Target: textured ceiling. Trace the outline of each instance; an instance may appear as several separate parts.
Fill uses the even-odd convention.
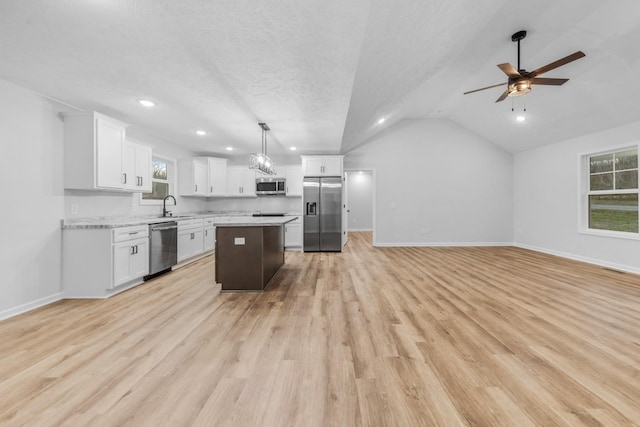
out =
[[[345,153],[406,118],[446,117],[513,152],[638,120],[640,87],[640,4],[635,0],[540,0],[534,4],[520,0],[445,0],[352,0],[346,1],[288,0],[187,0],[175,1],[143,0],[0,0],[0,77],[81,109],[99,111],[129,123],[135,129],[202,154],[228,154],[223,147],[233,146],[240,158],[260,148],[259,120],[270,124],[269,154],[276,158],[291,154],[287,147],[298,146],[298,153]],[[530,70],[581,49],[588,56],[547,74],[571,79],[562,87],[536,87],[527,96],[494,104],[501,87],[469,95],[465,91],[507,81],[495,64],[516,61],[516,44],[510,41],[511,33],[524,28],[529,34],[522,42],[522,66]],[[527,109],[528,120],[518,125],[513,119],[512,109]],[[135,102],[142,98],[155,100],[158,107],[146,110]],[[195,136],[195,129],[207,129],[207,137]]]

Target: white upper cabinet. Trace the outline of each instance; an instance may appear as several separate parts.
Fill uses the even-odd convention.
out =
[[[64,172],[65,188],[72,189],[87,189],[116,191],[151,192],[151,163],[152,153],[151,148],[125,140],[127,124],[95,112],[88,114],[73,114],[65,115],[64,122]]]
[[[179,159],[178,164],[178,191],[181,196],[199,196],[206,197],[225,196],[227,187],[227,159],[208,157],[194,157],[190,158]]]
[[[124,190],[123,157],[126,124],[98,113],[74,114],[65,115],[64,122],[64,188],[73,189]]]
[[[125,138],[125,127],[116,122],[98,117],[95,122],[96,126],[95,140],[96,152],[96,163],[97,171],[96,186],[99,187],[119,189],[123,189],[123,178],[122,173],[123,153]]]
[[[208,196],[208,191],[209,178],[208,173],[208,163],[206,158],[187,158],[178,160],[178,184],[179,194],[182,196]]]
[[[152,153],[151,148],[128,141],[124,144],[123,159],[123,184],[125,189],[136,192],[151,192],[151,169]]]
[[[225,196],[227,187],[227,159],[217,158],[209,157],[211,158],[207,158],[208,162],[208,196],[214,197],[215,196]]]
[[[343,172],[343,155],[327,155],[325,156],[302,156],[302,164],[303,176],[342,176]]]
[[[285,166],[286,188],[286,196],[302,196],[303,183],[303,179],[302,166]]]
[[[248,166],[227,166],[227,190],[226,195],[229,197],[256,197],[255,188],[256,184],[255,180],[256,176],[254,171],[248,168]]]

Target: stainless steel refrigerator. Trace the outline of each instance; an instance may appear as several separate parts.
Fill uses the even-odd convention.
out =
[[[303,183],[303,251],[308,252],[339,252],[342,248],[342,177],[305,177]]]

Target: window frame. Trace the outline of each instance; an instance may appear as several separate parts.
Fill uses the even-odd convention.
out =
[[[153,178],[153,170],[152,173],[152,184],[154,181],[161,182],[168,182],[168,193],[172,195],[175,188],[176,165],[176,161],[174,159],[166,157],[161,155],[152,154],[152,162],[155,160],[162,161],[167,163],[167,179],[166,181]],[[144,199],[143,196],[144,193],[139,193],[139,204],[145,206],[159,206],[163,204],[163,200],[155,199]]]
[[[579,183],[580,187],[578,204],[579,210],[578,233],[584,234],[627,239],[640,240],[640,144],[636,143],[626,144],[610,147],[605,150],[593,151],[579,155]],[[595,229],[589,228],[589,196],[604,195],[609,194],[638,194],[639,202],[638,217],[639,231],[635,232]],[[639,159],[638,176],[638,188],[633,189],[609,190],[597,190],[591,191],[590,186],[590,159],[591,157],[621,152],[628,150],[636,150]],[[615,167],[612,171],[615,186]]]

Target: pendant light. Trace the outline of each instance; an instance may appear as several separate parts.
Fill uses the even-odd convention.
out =
[[[262,150],[260,154],[251,153],[250,158],[250,163],[249,168],[254,169],[264,174],[269,175],[275,175],[276,171],[274,162],[268,157],[267,152],[267,133],[270,129],[266,123],[258,123],[258,124],[262,130]]]

